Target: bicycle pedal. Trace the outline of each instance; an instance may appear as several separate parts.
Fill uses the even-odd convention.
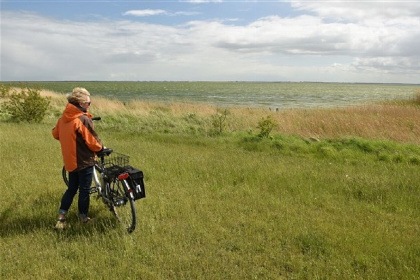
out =
[[[93,187],[91,188],[89,193],[92,194],[97,192],[98,190],[98,188],[97,187]]]

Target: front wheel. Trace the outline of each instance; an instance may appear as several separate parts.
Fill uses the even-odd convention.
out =
[[[110,183],[109,188],[109,196],[111,203],[111,210],[119,221],[127,230],[130,233],[134,231],[136,224],[136,212],[135,208],[134,201],[128,197],[128,191],[126,186],[127,182],[124,180],[121,181],[116,178]]]

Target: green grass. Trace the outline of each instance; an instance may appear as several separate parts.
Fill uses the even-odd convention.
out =
[[[417,145],[359,138],[333,139],[314,141],[295,136],[275,134],[271,139],[260,139],[253,133],[240,131],[211,138],[202,133],[184,131],[179,128],[196,119],[166,119],[162,109],[148,119],[147,128],[128,116],[113,116],[96,125],[97,130],[106,145],[131,156],[131,165],[144,170],[147,198],[137,202],[138,224],[134,234],[127,234],[98,200],[92,198],[90,215],[96,218],[96,223],[90,226],[80,225],[77,220],[77,203],[73,204],[69,217],[71,228],[63,232],[53,230],[61,196],[65,188],[60,176],[62,162],[59,144],[50,134],[56,119],[50,117],[40,124],[0,122],[0,192],[0,279],[297,279],[415,279],[420,277],[420,193],[418,177],[420,149]],[[177,126],[176,134],[170,129]]]

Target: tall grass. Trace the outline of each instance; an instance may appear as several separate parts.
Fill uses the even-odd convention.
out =
[[[420,106],[415,97],[411,102],[401,102],[397,101],[340,108],[304,109],[288,109],[275,112],[259,108],[246,108],[240,107],[220,108],[216,106],[185,103],[167,103],[132,101],[127,103],[103,98],[92,97],[92,105],[91,112],[105,117],[103,124],[111,126],[115,129],[130,125],[130,129],[142,132],[154,132],[209,135],[214,129],[210,118],[215,115],[222,109],[228,111],[226,121],[226,132],[257,131],[258,121],[270,115],[278,125],[273,129],[273,133],[277,133],[308,138],[336,139],[354,137],[377,140],[389,140],[406,143],[420,144]],[[60,115],[65,98],[61,95],[48,91],[46,95],[54,98],[57,103],[53,105],[54,119]]]
[[[110,279],[114,278],[133,279],[415,279],[420,277],[420,226],[420,192],[418,184],[418,163],[415,159],[420,155],[420,147],[407,135],[400,143],[384,136],[392,134],[392,126],[383,125],[381,134],[373,131],[370,136],[354,135],[349,127],[336,134],[316,133],[317,124],[304,124],[304,119],[331,114],[330,118],[342,114],[336,121],[346,119],[339,109],[292,111],[272,113],[280,123],[271,140],[257,137],[255,131],[258,120],[269,112],[239,108],[229,108],[229,130],[214,138],[209,132],[212,128],[209,118],[218,108],[185,104],[133,103],[126,104],[92,97],[92,113],[103,116],[103,121],[96,123],[96,129],[107,146],[131,155],[131,164],[144,171],[148,198],[136,202],[138,213],[138,227],[132,235],[126,234],[101,202],[92,198],[91,214],[97,222],[87,227],[78,223],[75,203],[69,217],[71,228],[63,232],[53,231],[58,206],[64,187],[60,177],[61,161],[59,144],[51,137],[51,129],[64,104],[58,99],[45,123],[35,124],[0,122],[0,171],[0,240],[1,254],[0,275],[2,279]],[[286,130],[286,123],[299,121],[302,125],[294,130]],[[366,113],[364,120],[370,124],[375,113]],[[417,107],[393,104],[402,111]],[[340,109],[351,114],[358,108]],[[320,141],[308,140],[315,135]]]

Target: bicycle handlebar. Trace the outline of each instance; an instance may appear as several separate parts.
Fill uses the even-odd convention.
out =
[[[101,119],[101,118],[99,115],[98,117],[94,117],[90,120],[95,121],[100,121]]]

